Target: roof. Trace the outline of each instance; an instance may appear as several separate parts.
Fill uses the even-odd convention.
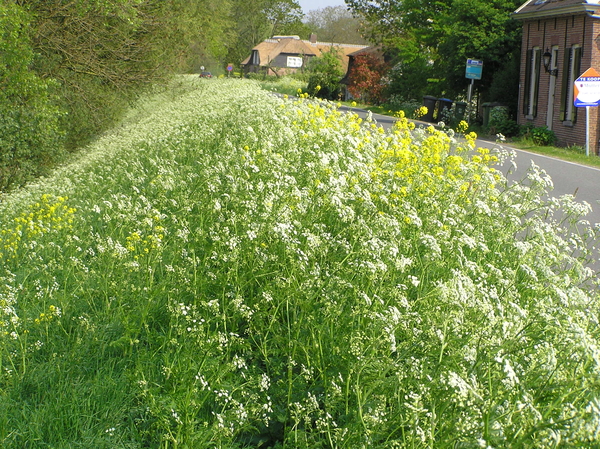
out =
[[[311,42],[308,40],[302,40],[294,36],[281,36],[263,41],[252,49],[259,52],[260,65],[264,66],[281,54],[301,55],[312,56],[319,56],[333,47],[341,53],[342,57],[342,63],[344,71],[347,69],[348,61],[348,55],[368,47],[365,45],[345,44],[321,42]],[[242,65],[246,65],[250,62],[251,55],[242,62]]]
[[[383,57],[384,55],[383,50],[378,46],[369,46],[349,54],[348,56],[352,56],[352,57],[364,55],[372,55],[378,57]]]
[[[538,18],[565,15],[583,14],[587,13],[593,17],[600,18],[600,0],[529,0],[516,10],[514,14],[514,18],[523,20],[532,18],[536,19]]]

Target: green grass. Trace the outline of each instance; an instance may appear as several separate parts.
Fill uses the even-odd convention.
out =
[[[541,154],[563,160],[593,167],[600,167],[600,157],[592,154],[588,156],[585,155],[585,147],[581,148],[580,147],[570,148],[547,146],[540,146],[527,139],[511,139],[508,143],[509,145],[519,149]]]
[[[121,125],[85,149],[77,160],[48,178],[2,197],[0,204],[0,446],[7,449],[36,448],[402,448],[511,447],[520,448],[597,447],[600,417],[599,296],[596,275],[587,264],[598,256],[593,247],[597,235],[579,220],[587,208],[569,197],[545,200],[550,183],[545,173],[532,169],[525,185],[511,184],[492,166],[509,152],[477,150],[471,136],[458,143],[438,129],[415,129],[403,119],[390,132],[324,101],[275,98],[252,81],[183,77],[173,89],[143,100]]]
[[[297,96],[299,89],[304,92],[307,86],[307,82],[293,76],[284,76],[280,78],[270,77],[264,80],[259,77],[255,78],[262,88],[268,91],[290,96]]]

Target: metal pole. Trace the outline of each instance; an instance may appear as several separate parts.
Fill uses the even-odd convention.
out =
[[[586,106],[586,156],[589,156],[590,138],[590,106]]]
[[[468,98],[467,117],[467,123],[470,124],[470,117],[472,94],[474,83],[474,79],[471,79],[471,83],[469,84],[468,91]]]

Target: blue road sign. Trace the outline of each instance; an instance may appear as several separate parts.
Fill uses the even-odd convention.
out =
[[[465,73],[466,78],[471,79],[475,79],[480,80],[482,77],[483,61],[471,59],[467,59],[466,70],[466,75]]]

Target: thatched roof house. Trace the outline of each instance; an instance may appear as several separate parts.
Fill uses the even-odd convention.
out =
[[[242,66],[245,72],[263,73],[280,75],[292,73],[305,67],[310,59],[332,49],[336,50],[340,57],[343,71],[346,72],[349,60],[348,55],[367,46],[363,45],[317,42],[316,35],[312,34],[310,40],[302,40],[297,36],[275,36],[262,42],[253,48],[251,55],[242,62]]]

